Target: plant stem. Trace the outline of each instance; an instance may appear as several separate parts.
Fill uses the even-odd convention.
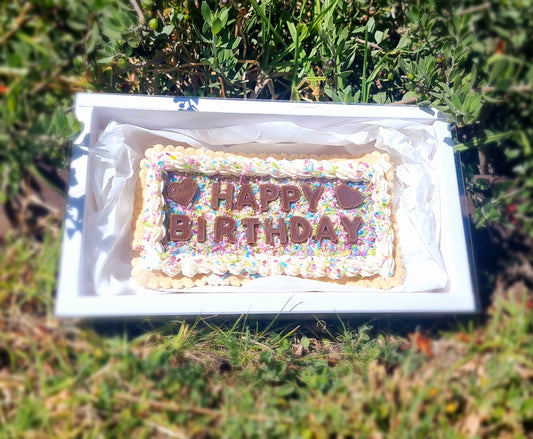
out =
[[[369,86],[367,82],[367,78],[366,75],[368,59],[367,60],[368,54],[368,23],[365,29],[364,53],[363,65],[362,80],[362,92],[361,101],[364,103],[368,103],[368,98],[369,94],[368,92]]]

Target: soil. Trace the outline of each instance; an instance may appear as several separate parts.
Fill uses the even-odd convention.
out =
[[[60,228],[66,207],[66,196],[69,174],[68,170],[58,170],[45,161],[37,161],[35,166],[40,174],[27,174],[21,183],[19,192],[4,204],[0,204],[0,242],[4,241],[9,233],[13,233],[15,236],[22,235],[30,236],[38,241],[42,240],[50,227]]]

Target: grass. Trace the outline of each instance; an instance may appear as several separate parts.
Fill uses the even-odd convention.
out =
[[[450,118],[465,177],[467,198],[473,203],[472,221],[486,232],[486,240],[477,239],[478,254],[495,269],[512,259],[521,261],[479,318],[341,320],[296,322],[204,319],[193,322],[113,321],[98,322],[58,320],[53,317],[59,232],[52,227],[41,243],[13,233],[0,246],[0,438],[98,438],[102,437],[247,438],[533,437],[533,359],[530,246],[524,236],[532,237],[532,112],[531,25],[528,2],[450,2],[334,0],[280,1],[152,1],[114,0],[65,2],[53,0],[44,2],[8,2],[1,8],[0,67],[0,202],[9,203],[12,195],[28,195],[20,183],[35,173],[28,166],[34,156],[46,156],[56,167],[67,163],[69,138],[80,129],[72,113],[72,91],[86,90],[149,94],[350,102],[410,103],[435,106]],[[480,284],[492,289],[499,273],[488,271]],[[147,25],[154,19],[159,22],[156,30]],[[509,240],[509,230],[522,231]]]
[[[0,254],[0,306],[0,437],[81,437],[273,438],[374,437],[530,437],[533,429],[533,345],[531,293],[518,284],[495,299],[483,318],[444,321],[376,318],[371,321],[341,321],[273,322],[251,321],[244,316],[230,321],[211,320],[155,322],[150,321],[116,322],[59,321],[52,316],[54,280],[59,245],[51,232],[41,244],[22,238],[9,238]]]

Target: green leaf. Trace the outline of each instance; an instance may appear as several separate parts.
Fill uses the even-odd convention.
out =
[[[408,33],[404,33],[401,37],[396,47],[397,50],[401,50],[407,47],[411,41],[411,39]]]
[[[118,40],[122,39],[122,29],[121,27],[114,24],[110,21],[108,21],[103,23],[102,28],[102,33],[110,39],[113,40]]]
[[[53,134],[62,135],[64,131],[67,122],[66,117],[63,111],[59,108],[54,111],[52,118],[52,124],[50,127],[50,132]]]
[[[367,23],[367,28],[369,33],[372,33],[374,31],[375,27],[375,21],[374,17],[370,17],[370,18]]]
[[[242,39],[243,38],[239,36],[239,37],[234,38],[231,42],[231,47],[230,45],[231,50],[236,50],[241,43]]]
[[[136,35],[134,35],[127,40],[127,43],[129,47],[134,48],[138,47],[141,41],[140,37]]]
[[[290,22],[287,22],[287,26],[291,35],[292,40],[295,42],[297,41],[298,37],[297,31],[295,26],[294,23]]]
[[[107,64],[114,60],[114,55],[110,55],[112,56],[102,57],[104,58],[99,58],[97,61],[98,64]]]
[[[87,27],[87,23],[82,22],[73,20],[74,19],[69,19],[71,20],[67,20],[67,25],[72,29],[76,31],[85,31]]]
[[[174,26],[172,25],[165,25],[161,31],[162,34],[170,35],[174,30]]]
[[[468,103],[468,112],[471,113],[475,113],[479,114],[479,113],[481,109],[481,95],[474,95],[469,98]]]
[[[526,133],[522,130],[519,133],[520,139],[523,146],[524,153],[525,155],[529,155],[532,153],[533,149],[529,140]]]
[[[7,108],[9,113],[13,114],[16,112],[17,106],[17,101],[16,97],[12,94],[9,94],[7,98]]]
[[[341,43],[347,39],[349,34],[349,30],[348,27],[344,27],[340,33],[337,40],[337,44],[339,44]]]
[[[219,33],[223,26],[222,27],[222,22],[218,17],[216,18],[215,18],[212,24],[211,31],[214,35],[217,35]]]
[[[228,19],[228,13],[229,9],[228,8],[224,8],[220,13],[218,16],[218,17],[222,23],[222,27],[225,27],[227,23]]]
[[[87,53],[90,53],[94,51],[97,43],[99,42],[99,36],[100,38],[98,24],[96,21],[92,26],[89,36],[86,48]]]
[[[27,75],[30,71],[30,69],[25,67],[18,67],[4,66],[0,65],[0,75],[17,76],[23,76]]]
[[[309,31],[307,26],[303,23],[299,23],[297,27],[297,32],[301,41],[303,41],[309,35]]]
[[[413,91],[408,91],[403,95],[402,100],[407,100],[412,98],[416,98],[417,96],[415,92]]]
[[[205,22],[211,25],[212,21],[212,13],[206,1],[203,1],[201,7],[201,12],[203,19],[204,17]]]
[[[381,92],[379,93],[375,93],[372,97],[372,98],[376,103],[381,104],[385,104],[387,100],[387,93],[385,92]]]
[[[459,97],[455,94],[454,94],[450,97],[451,101],[451,102],[456,109],[460,111],[462,110],[462,103]]]

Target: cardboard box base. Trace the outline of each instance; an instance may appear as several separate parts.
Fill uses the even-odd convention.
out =
[[[479,309],[472,281],[468,229],[464,224],[460,203],[461,184],[457,178],[460,171],[455,162],[448,123],[432,109],[403,106],[351,105],[275,102],[96,94],[78,94],[76,102],[76,114],[84,125],[83,131],[73,146],[70,180],[55,315],[62,317],[97,317],[162,316],[185,317],[218,315],[297,316],[359,314],[422,314],[473,313]],[[215,120],[217,124],[238,120],[253,123],[268,121],[292,121],[305,124],[319,124],[323,118],[345,120],[349,118],[371,120],[392,119],[427,123],[433,125],[438,141],[441,185],[441,206],[442,211],[440,248],[448,275],[447,285],[442,289],[411,293],[399,292],[306,292],[286,290],[275,293],[249,292],[220,293],[210,291],[195,293],[97,295],[84,256],[84,216],[87,178],[90,173],[88,152],[110,121],[133,124],[152,130],[167,128],[204,128]]]

